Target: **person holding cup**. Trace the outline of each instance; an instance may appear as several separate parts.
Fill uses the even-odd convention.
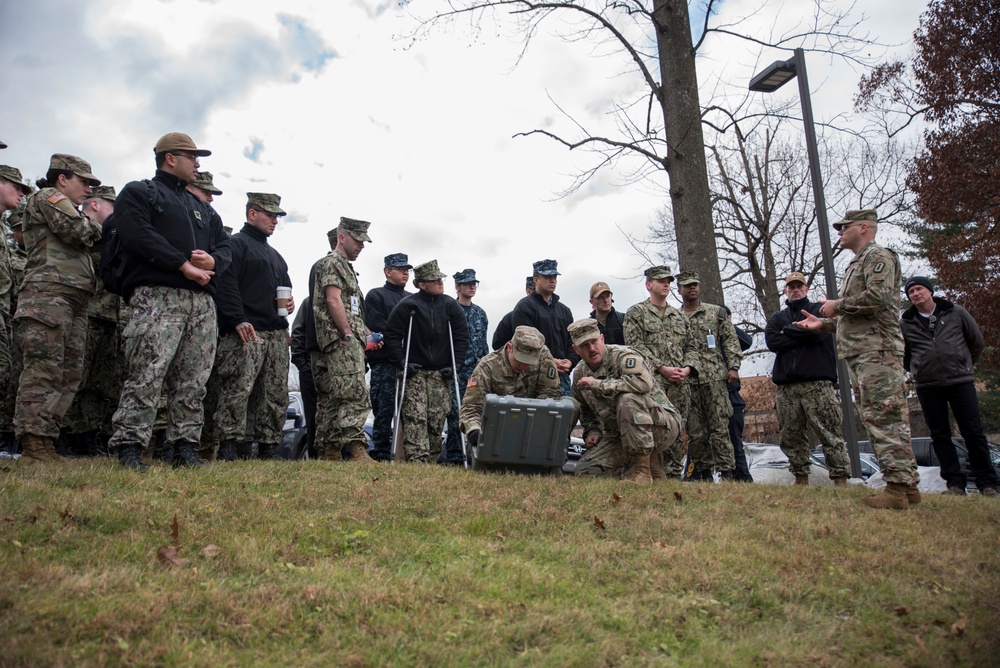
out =
[[[295,305],[286,261],[268,242],[280,217],[287,213],[280,208],[280,196],[270,193],[249,193],[246,208],[247,222],[240,231],[231,237],[232,263],[228,271],[217,277],[218,287],[216,297],[219,317],[220,341],[215,363],[221,387],[215,421],[220,438],[218,459],[225,461],[251,457],[253,442],[258,443],[257,458],[276,459],[287,409],[288,396],[287,383],[289,364],[287,315],[293,313]],[[253,415],[253,441],[246,441],[248,413]]]

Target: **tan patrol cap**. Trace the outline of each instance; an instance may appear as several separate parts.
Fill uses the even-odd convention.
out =
[[[92,192],[87,199],[104,199],[113,203],[116,201],[116,192],[114,186],[105,186],[100,186],[92,187]]]
[[[512,349],[515,358],[521,363],[533,365],[539,362],[541,350],[544,346],[544,337],[539,330],[533,327],[521,325],[516,328],[511,340]]]
[[[19,187],[24,195],[30,195],[31,191],[31,187],[24,182],[21,172],[16,168],[5,165],[0,165],[0,177],[13,183]]]
[[[567,329],[571,337],[573,345],[579,345],[589,340],[595,339],[601,336],[597,320],[592,318],[587,318],[576,321],[568,326]]]
[[[606,292],[613,294],[609,286],[606,282],[597,282],[591,287],[590,292],[590,299],[594,298]]]
[[[787,275],[785,282],[785,286],[793,282],[800,282],[804,284],[808,285],[808,282],[804,274],[800,272],[792,272]]]
[[[876,225],[878,221],[877,211],[872,209],[864,210],[848,210],[845,214],[843,219],[831,225],[835,230],[840,231],[843,227],[852,223],[864,221]]]
[[[203,157],[211,155],[211,151],[204,149],[198,149],[191,137],[185,134],[177,132],[173,132],[162,136],[156,144],[153,152],[157,154],[175,151],[185,151]]]
[[[67,154],[53,154],[50,159],[49,171],[53,170],[68,171],[88,181],[91,186],[98,186],[102,183],[97,177],[92,174],[90,164],[86,161],[79,157]]]

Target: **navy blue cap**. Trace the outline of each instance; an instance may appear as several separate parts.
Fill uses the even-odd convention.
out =
[[[533,270],[534,274],[546,276],[551,276],[562,275],[557,270],[557,260],[547,259],[533,263]]]
[[[531,276],[527,276],[525,280],[525,288],[528,289],[534,289],[534,279],[533,275]]]
[[[403,253],[396,253],[385,256],[384,261],[384,267],[389,268],[403,268],[412,269],[413,266],[408,262],[408,256]]]
[[[477,280],[475,269],[467,268],[454,274],[453,277],[456,284],[479,283],[478,278]]]

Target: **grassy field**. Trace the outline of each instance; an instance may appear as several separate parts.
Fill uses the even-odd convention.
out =
[[[1000,662],[1000,503],[990,499],[933,496],[909,512],[870,510],[858,501],[868,490],[667,483],[648,487],[610,481],[487,475],[436,466],[287,462],[220,464],[196,471],[159,468],[140,476],[100,461],[29,467],[4,462],[0,475],[0,666],[157,665],[433,666],[454,665],[635,666],[988,666]]]

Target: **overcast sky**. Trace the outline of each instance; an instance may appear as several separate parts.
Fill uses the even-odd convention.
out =
[[[535,259],[557,258],[561,275],[557,292],[578,318],[589,314],[588,287],[600,279],[611,283],[619,311],[647,297],[640,274],[645,265],[623,234],[643,236],[664,202],[665,178],[624,186],[624,173],[607,169],[574,195],[558,198],[577,172],[592,165],[594,156],[571,151],[543,137],[512,138],[516,133],[540,127],[574,136],[572,117],[590,129],[611,132],[615,124],[607,112],[615,100],[637,98],[642,85],[617,56],[595,57],[608,49],[598,43],[571,43],[558,38],[559,23],[544,23],[519,63],[522,44],[507,21],[484,20],[477,30],[464,23],[432,31],[414,43],[404,38],[416,28],[415,15],[428,16],[443,1],[417,0],[402,8],[390,1],[228,0],[12,0],[0,3],[0,138],[9,145],[0,162],[18,167],[31,181],[44,174],[52,152],[75,153],[90,162],[97,177],[115,187],[154,174],[152,147],[164,132],[183,131],[214,154],[201,162],[224,193],[214,203],[227,225],[242,227],[247,191],[276,192],[288,214],[271,239],[289,263],[297,299],[305,297],[308,268],[327,248],[326,233],[343,215],[372,221],[372,240],[355,264],[364,291],[382,284],[382,257],[404,251],[415,265],[435,258],[448,275],[470,266],[482,281],[477,301],[488,311],[492,329],[523,293],[523,280]],[[710,39],[699,62],[703,104],[709,95],[741,96],[752,73],[790,53]],[[807,57],[817,121],[849,113],[861,70],[815,53]],[[925,2],[902,0],[866,5],[867,18],[858,31],[893,47],[891,53],[905,55]],[[769,2],[740,28],[760,36],[812,14],[809,1]],[[718,22],[745,15],[763,3],[747,0],[725,0]],[[794,85],[778,94],[795,99]]]

